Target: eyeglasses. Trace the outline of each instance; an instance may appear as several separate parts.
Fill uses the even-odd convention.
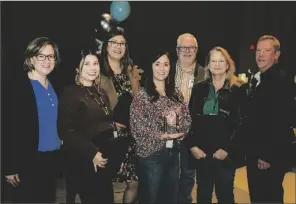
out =
[[[56,55],[47,55],[39,54],[37,55],[36,56],[37,60],[40,61],[45,61],[46,59],[46,58],[50,61],[54,61],[56,59],[55,56]]]
[[[118,47],[119,44],[119,47],[124,48],[126,47],[126,43],[124,42],[119,42],[121,43],[114,41],[107,41],[112,44],[110,45],[113,47]]]
[[[176,48],[180,50],[178,51],[184,52],[188,51],[193,52],[197,50],[197,47],[192,46],[188,47],[184,46],[180,46]]]

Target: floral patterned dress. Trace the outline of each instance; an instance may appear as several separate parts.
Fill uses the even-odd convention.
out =
[[[137,181],[138,179],[136,172],[135,165],[136,167],[136,157],[135,150],[136,144],[134,139],[132,139],[132,141],[129,147],[122,165],[121,171],[117,174],[113,180],[115,182],[130,182],[133,180]],[[127,95],[131,97],[132,90],[131,88],[131,84],[126,74],[117,74],[111,77],[111,78],[115,88],[118,98],[118,103],[121,103],[120,99],[125,100],[124,103],[126,104],[126,100],[123,96]],[[118,132],[118,136],[121,137],[125,137],[130,136],[131,138],[131,134],[129,128],[126,129],[128,130],[119,130]],[[129,113],[129,105],[131,104],[127,104],[127,105],[119,107],[120,108],[128,109],[128,110],[119,110],[122,111],[127,112]],[[127,118],[127,128],[128,126],[129,121]],[[116,106],[115,109],[118,108]],[[127,114],[122,114],[125,115]]]

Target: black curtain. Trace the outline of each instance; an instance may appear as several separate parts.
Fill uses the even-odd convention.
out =
[[[250,44],[255,44],[258,37],[264,34],[273,34],[280,40],[282,52],[280,63],[291,71],[295,70],[293,61],[294,53],[296,30],[295,2],[134,2],[130,2],[131,14],[120,26],[124,28],[128,38],[130,54],[135,63],[146,68],[145,61],[150,51],[156,47],[165,47],[176,60],[176,54],[175,50],[177,37],[184,32],[192,33],[197,37],[199,44],[198,62],[202,65],[209,50],[215,46],[222,46],[228,50],[236,63],[237,73],[244,72],[249,68],[256,68],[254,57],[254,51],[249,50]],[[46,36],[55,41],[59,46],[63,63],[54,71],[51,78],[58,86],[60,92],[66,84],[74,83],[75,69],[79,60],[79,51],[84,42],[95,37],[95,28],[99,28],[101,14],[110,12],[111,1],[104,2],[1,2],[1,37],[2,94],[7,92],[16,83],[12,83],[15,75],[22,72],[23,54],[28,43],[37,36]]]

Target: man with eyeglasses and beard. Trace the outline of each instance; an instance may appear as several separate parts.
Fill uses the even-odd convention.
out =
[[[175,72],[175,86],[176,90],[183,95],[184,100],[188,105],[191,94],[191,91],[194,84],[204,79],[205,72],[203,67],[197,63],[196,58],[198,50],[198,43],[196,39],[192,34],[188,33],[184,33],[178,37],[177,42],[177,48],[176,48],[178,59],[175,66],[172,66],[176,68],[171,70]],[[192,203],[191,191],[192,191],[194,184],[195,173],[195,169],[190,165],[190,160],[194,159],[187,148],[185,147],[183,142],[181,142],[180,147],[180,163],[181,171],[179,183],[178,203]]]

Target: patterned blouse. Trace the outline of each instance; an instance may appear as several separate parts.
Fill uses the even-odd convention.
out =
[[[115,75],[111,77],[113,83],[118,96],[119,97],[123,94],[127,92],[132,93],[131,84],[129,79],[128,76],[122,73],[120,74],[115,74]]]
[[[181,107],[181,113],[179,116],[180,119],[179,124],[179,132],[186,134],[189,130],[191,122],[191,118],[189,112],[188,106],[184,103],[178,103],[171,100],[169,98],[160,96],[156,101],[150,103],[150,98],[144,89],[140,87],[139,93],[134,99],[131,105],[130,112],[130,126],[132,135],[136,141],[136,154],[141,157],[146,157],[160,150],[165,145],[166,141],[160,139],[160,135],[163,134],[163,113],[171,110],[175,110]]]

